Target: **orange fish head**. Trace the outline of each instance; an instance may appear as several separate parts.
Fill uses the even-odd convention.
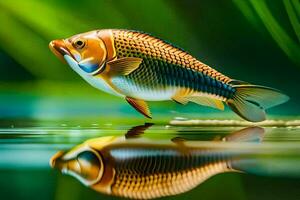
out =
[[[105,63],[107,56],[107,51],[104,43],[97,35],[97,31],[93,31],[84,33],[72,36],[72,37],[65,39],[54,40],[50,42],[49,46],[51,50],[56,56],[62,60],[67,62],[75,71],[82,75],[91,74],[95,74],[99,73],[104,70]]]
[[[62,173],[70,175],[76,178],[84,184],[88,186],[92,185],[96,183],[100,180],[103,175],[104,171],[104,164],[100,153],[93,149],[85,145],[79,145],[74,149],[66,152],[60,151],[53,155],[50,161],[50,166],[61,171]]]

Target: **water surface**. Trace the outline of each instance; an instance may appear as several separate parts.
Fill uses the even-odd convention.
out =
[[[0,131],[1,154],[0,167],[0,184],[3,189],[3,196],[12,199],[80,199],[84,198],[93,199],[118,199],[119,197],[109,196],[87,187],[75,178],[62,173],[56,169],[52,169],[49,163],[51,157],[59,151],[68,151],[72,148],[90,139],[101,138],[108,136],[122,138],[127,141],[139,140],[159,144],[185,145],[210,150],[202,153],[212,160],[219,155],[238,158],[239,163],[234,163],[239,172],[216,173],[193,189],[173,196],[165,197],[172,199],[187,199],[201,196],[205,199],[227,198],[234,199],[297,199],[300,195],[299,187],[300,169],[300,129],[298,121],[268,121],[261,124],[251,125],[230,120],[216,121],[188,121],[181,119],[176,119],[168,123],[155,124],[142,128],[145,124],[117,124],[111,123],[101,124],[77,121],[68,122],[17,120],[1,120],[2,125]],[[255,125],[254,131],[246,131],[252,129]]]

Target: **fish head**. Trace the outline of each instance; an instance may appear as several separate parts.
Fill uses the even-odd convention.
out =
[[[94,185],[96,183],[102,178],[104,170],[103,160],[99,152],[91,148],[86,145],[80,145],[76,147],[76,148],[66,152],[62,151],[57,152],[50,160],[50,167],[60,170],[63,174],[67,174],[73,176],[85,185],[88,186]]]
[[[103,156],[108,154],[106,154],[104,148],[119,140],[123,141],[124,139],[123,137],[108,136],[104,137],[96,138],[88,140],[81,144],[76,146],[68,151],[60,151],[51,157],[50,162],[50,167],[60,170],[64,174],[70,175],[74,177],[87,186],[92,186],[97,185],[101,179],[104,175],[104,171],[109,171],[108,167],[110,164],[110,160],[106,157]]]
[[[104,43],[102,39],[97,36],[97,31],[93,31],[75,35],[66,39],[62,39],[54,40],[50,42],[49,46],[51,50],[57,57],[66,62],[78,73],[82,76],[92,75],[100,73],[104,70],[106,58],[107,58],[107,51]]]

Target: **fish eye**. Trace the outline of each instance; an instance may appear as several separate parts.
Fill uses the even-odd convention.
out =
[[[78,49],[82,49],[85,45],[85,41],[84,41],[80,39],[76,40],[74,43],[74,47]]]
[[[85,179],[89,181],[91,181],[95,180],[98,176],[101,170],[101,162],[94,152],[88,151],[83,151],[85,152],[81,152],[77,157],[77,160],[81,170],[80,175],[81,176]]]

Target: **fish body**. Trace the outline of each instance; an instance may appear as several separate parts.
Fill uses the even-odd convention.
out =
[[[157,101],[172,100],[181,104],[186,104],[192,102],[202,105],[208,106],[223,110],[225,103],[235,112],[244,119],[251,121],[261,121],[265,119],[265,109],[282,103],[288,100],[287,96],[276,90],[268,87],[252,85],[244,82],[232,79],[224,75],[200,61],[183,50],[158,38],[152,36],[148,34],[135,31],[107,29],[109,30],[98,30],[76,35],[64,40],[55,40],[50,43],[51,50],[59,57],[63,58],[79,75],[93,86],[108,93],[125,98],[135,109],[147,117],[151,117],[151,113],[146,101]]]
[[[204,64],[199,61],[186,52],[167,43],[161,40],[144,33],[121,30],[112,31],[114,40],[117,58],[122,58],[133,57],[142,59],[140,66],[134,71],[127,76],[115,77],[112,79],[112,83],[125,95],[140,99],[151,101],[172,100],[174,96],[182,90],[190,90],[186,93],[201,93],[204,95],[217,97],[217,98],[222,100],[230,96],[234,91],[232,87],[227,87],[226,82],[230,82],[230,79]],[[194,84],[196,83],[203,83],[201,84]]]
[[[104,155],[109,155],[106,158],[109,163],[114,163],[112,173],[110,177],[112,185],[104,185],[100,182],[92,187],[97,188],[116,196],[138,199],[148,199],[173,195],[189,191],[210,177],[221,172],[233,171],[231,168],[226,156],[213,156],[203,155],[203,149],[195,148],[182,148],[175,144],[151,144],[148,142],[137,140],[135,141],[122,143],[120,141],[103,148],[101,152],[105,152]]]
[[[190,141],[152,140],[144,138],[134,138],[126,139],[123,137],[108,136],[89,140],[65,153],[60,152],[51,158],[51,166],[59,169],[63,172],[74,176],[87,186],[95,190],[105,194],[136,199],[149,199],[179,194],[191,190],[209,178],[217,174],[227,172],[239,171],[241,169],[235,169],[240,159],[238,154],[227,152],[219,148],[212,148],[200,142],[194,141]],[[256,127],[252,127],[238,132],[222,139],[224,141],[228,141],[232,142],[245,140],[245,138],[262,137],[263,129]]]

